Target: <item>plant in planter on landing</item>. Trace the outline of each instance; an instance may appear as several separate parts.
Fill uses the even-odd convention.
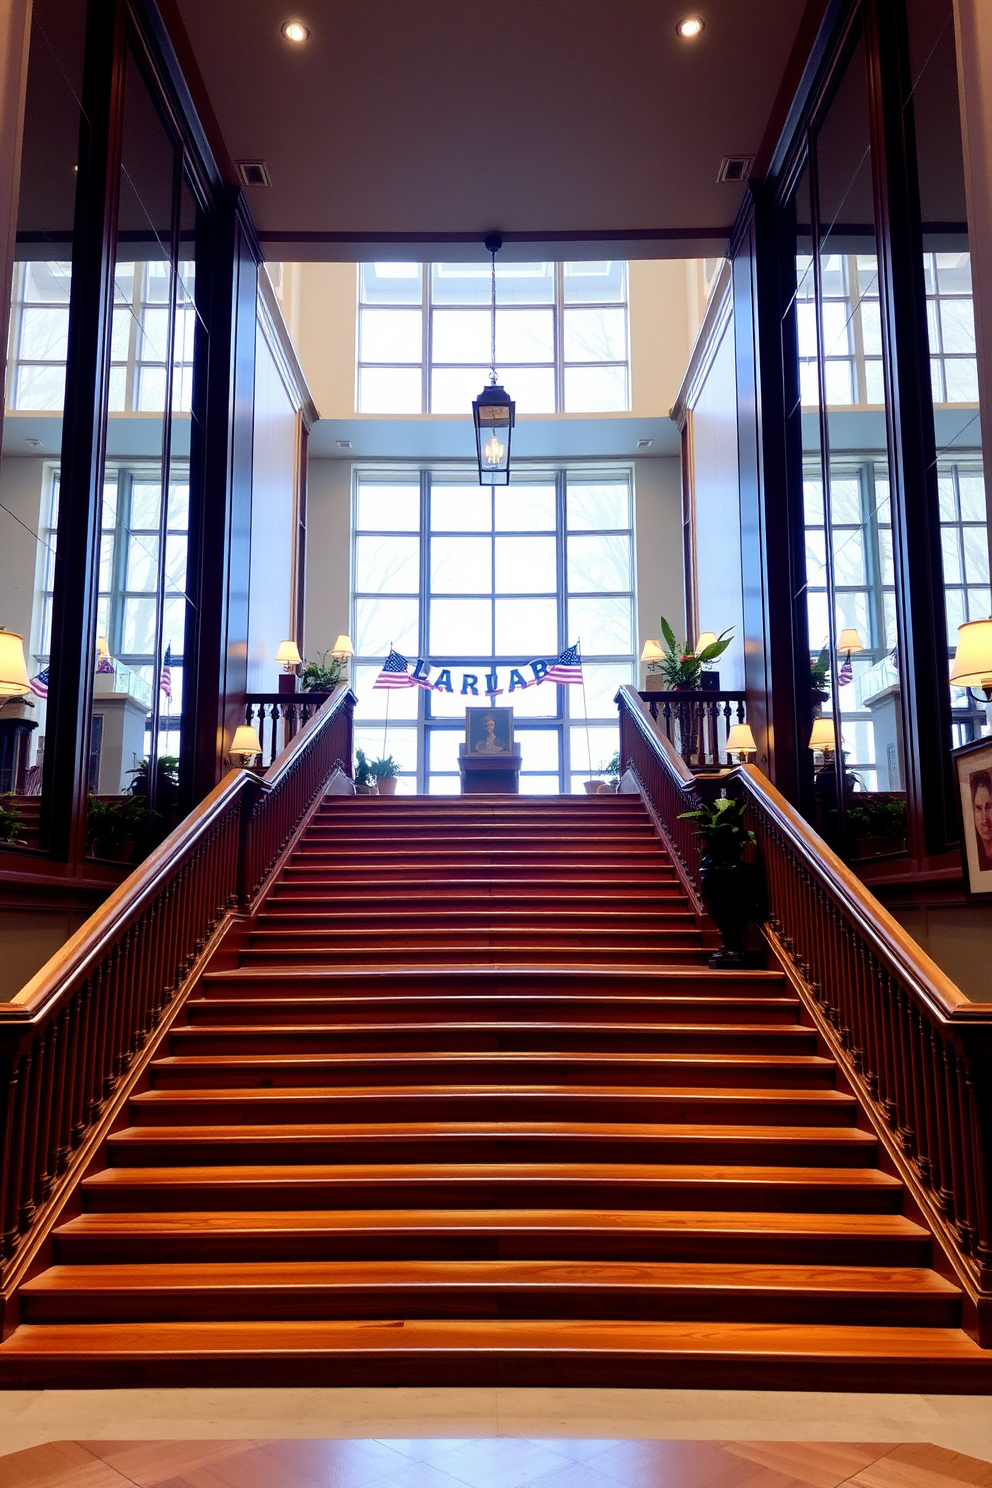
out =
[[[0,843],[13,843],[20,840],[23,830],[23,821],[13,802],[0,798]]]
[[[665,644],[665,656],[661,663],[662,675],[667,686],[673,690],[690,690],[698,688],[703,667],[718,659],[728,648],[733,638],[732,630],[726,630],[713,642],[698,652],[692,652],[687,643],[678,640],[672,627],[665,618],[661,616],[660,625]]]
[[[379,795],[395,795],[397,787],[397,777],[401,769],[391,755],[369,762],[368,768],[370,775],[375,779]]]
[[[357,794],[373,794],[375,790],[374,780],[369,763],[363,750],[359,747],[355,751],[355,761],[353,779]]]
[[[681,818],[696,821],[696,833],[701,845],[700,885],[704,903],[721,936],[721,948],[709,959],[711,967],[734,967],[750,964],[745,942],[748,925],[762,915],[761,877],[757,865],[742,860],[745,849],[756,841],[755,834],[745,824],[746,805],[722,795],[715,801],[692,812],[682,813]]]
[[[305,661],[300,676],[302,691],[331,691],[340,684],[344,677],[344,665],[339,659],[332,657],[328,664],[328,652],[318,653],[319,661]]]
[[[899,799],[884,799],[876,802],[867,793],[854,799],[860,803],[848,807],[847,820],[858,854],[862,858],[900,852],[906,848],[907,812],[906,801]]]
[[[92,855],[121,862],[129,862],[136,844],[144,831],[151,815],[140,796],[131,795],[104,802],[91,793],[88,799],[87,824],[87,844]]]

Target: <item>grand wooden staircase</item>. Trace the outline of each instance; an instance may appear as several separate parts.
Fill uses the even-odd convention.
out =
[[[562,1384],[974,1390],[992,1387],[992,1356],[962,1330],[962,1292],[810,1015],[781,970],[709,971],[712,932],[698,919],[640,796],[601,798],[328,798],[319,808],[252,921],[231,928],[162,1042],[17,1296],[18,1323],[0,1347],[0,1384]]]

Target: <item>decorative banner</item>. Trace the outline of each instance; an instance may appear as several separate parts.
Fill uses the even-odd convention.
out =
[[[501,687],[499,674],[495,669],[482,674],[461,670],[458,688],[453,680],[452,668],[443,665],[433,683],[427,676],[433,664],[419,657],[411,673],[409,661],[392,648],[372,688],[392,689],[419,686],[423,689],[475,697],[485,696],[490,698],[541,684],[546,681],[566,685],[583,683],[582,667],[578,644],[569,647],[556,658],[536,659],[528,663],[524,669],[510,668],[507,689]],[[523,672],[529,669],[533,675],[528,679]]]

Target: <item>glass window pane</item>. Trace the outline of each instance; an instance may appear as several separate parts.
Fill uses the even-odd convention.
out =
[[[540,685],[523,688],[518,687],[511,692],[508,690],[509,678],[509,671],[501,668],[499,673],[501,682],[506,690],[503,697],[498,700],[513,707],[515,716],[522,718],[544,718],[560,716],[560,702],[559,695],[564,689],[554,684],[545,682]],[[533,674],[525,668],[522,674],[529,679]],[[551,647],[550,652],[556,651],[558,647]]]
[[[599,772],[619,748],[619,723],[590,725],[587,729],[584,723],[573,723],[570,729],[570,745],[571,767],[573,771],[586,771],[586,775]]]
[[[567,540],[567,564],[568,588],[570,592],[626,591],[631,589],[631,569],[630,538],[625,534],[597,534],[593,535],[570,535]]]
[[[939,511],[941,521],[954,521],[956,517],[954,489],[954,483],[951,474],[947,473],[938,477],[938,489]]]
[[[628,664],[584,664],[583,669],[585,681],[585,698],[589,718],[613,718],[617,716],[617,705],[614,699],[620,687],[634,682],[633,667]],[[573,715],[577,708],[573,705]]]
[[[168,535],[166,541],[166,584],[173,589],[183,591],[186,583],[187,553],[188,538],[184,535]]]
[[[432,599],[430,603],[430,634],[429,647],[431,654],[439,656],[492,656],[492,601],[488,599]]]
[[[378,597],[356,599],[356,633],[354,639],[356,652],[362,656],[385,657],[391,644],[403,654],[409,657],[415,656],[418,643],[419,600],[413,599],[398,599]]]
[[[429,729],[429,768],[433,771],[457,771],[460,753],[460,745],[464,743],[464,731],[451,729]]]
[[[495,543],[495,585],[497,593],[555,593],[557,589],[557,540],[553,537],[497,537]]]
[[[32,302],[68,303],[69,298],[72,263],[48,261],[28,261],[24,266],[24,300]]]
[[[599,367],[566,367],[564,374],[565,411],[571,413],[625,412],[629,407],[626,367]]]
[[[380,485],[361,482],[358,489],[358,501],[357,524],[359,529],[410,531],[418,531],[420,518],[420,496],[419,485]]]
[[[422,312],[418,310],[370,309],[364,307],[360,313],[360,358],[361,362],[420,363],[423,355],[422,334]]]
[[[166,392],[166,368],[148,365],[139,367],[137,378],[138,389],[136,402],[138,411],[145,412],[164,412]]]
[[[583,596],[569,598],[567,640],[571,644],[581,641],[582,651],[590,655],[624,655],[633,651],[630,597]]]
[[[863,536],[860,530],[835,530],[833,537],[835,583],[842,585],[864,584],[866,579],[863,542]]]
[[[554,362],[554,319],[552,310],[518,310],[499,311],[497,315],[497,364],[524,362]]]
[[[163,603],[163,652],[166,646],[171,645],[173,652],[177,657],[182,654],[184,643],[187,603],[185,597],[167,597]]]
[[[585,483],[569,478],[567,486],[567,523],[569,530],[604,530],[630,527],[630,487],[627,481],[608,483]]]
[[[169,530],[185,531],[188,527],[189,513],[189,486],[184,482],[170,484],[168,495],[167,520]]]
[[[128,590],[149,591],[156,590],[157,584],[159,538],[143,535],[128,539],[126,579],[125,586]]]
[[[157,482],[153,484],[135,481],[131,488],[130,519],[129,525],[131,530],[157,531],[159,523],[161,488]]]
[[[937,287],[942,294],[956,293],[971,295],[972,285],[970,267],[970,252],[935,254],[937,278]]]
[[[64,400],[65,368],[59,365],[43,366],[22,365],[18,367],[14,403],[16,410],[54,411],[62,409]]]
[[[948,353],[974,353],[976,342],[973,309],[971,299],[954,299],[940,301],[941,338],[943,350]]]
[[[564,298],[566,303],[606,303],[623,301],[626,297],[626,263],[622,261],[591,261],[587,262],[564,262],[563,267]]]
[[[483,262],[473,263],[436,263],[431,266],[432,281],[431,292],[434,303],[446,305],[491,305],[491,264]],[[554,297],[554,265],[550,263],[528,264],[503,262],[496,265],[497,305],[551,303]]]
[[[977,361],[970,358],[946,358],[943,365],[946,384],[946,395],[948,403],[974,403],[978,401]]]
[[[431,486],[430,509],[431,531],[491,531],[492,496],[490,491],[478,485],[449,485],[434,481]]]
[[[553,367],[539,368],[504,367],[500,371],[502,383],[510,397],[515,400],[517,415],[555,413],[555,383]]]
[[[510,487],[496,488],[494,493],[495,505],[495,524],[497,531],[519,531],[554,530],[556,525],[556,496],[555,487],[511,483]]]
[[[480,699],[467,695],[463,695],[459,692],[431,691],[427,696],[429,708],[429,716],[433,718],[463,718],[466,706],[480,703]],[[489,661],[478,663],[478,674],[483,677]],[[440,674],[436,664],[430,676],[435,677]]]
[[[961,582],[962,578],[960,533],[958,529],[953,527],[942,527],[941,532],[941,540],[943,560],[943,571],[945,584],[955,584]]]
[[[101,538],[100,559],[99,590],[104,593],[109,593],[112,585],[113,565],[113,560],[115,541],[113,534],[103,534]],[[53,555],[49,555],[50,562]],[[52,572],[54,566],[52,562]]]
[[[415,772],[417,767],[417,730],[408,724],[394,724],[391,718],[385,731],[381,726],[356,726],[354,733],[355,748],[362,748],[370,761],[386,756],[392,755],[402,772]]]
[[[831,506],[831,516],[833,525],[860,524],[862,519],[861,496],[861,485],[857,476],[841,476],[831,473],[830,484]]]
[[[966,527],[963,531],[963,536],[966,580],[970,584],[987,584],[989,580],[989,554],[986,530],[982,528]]]
[[[626,360],[627,353],[626,336],[626,311],[622,308],[604,308],[570,309],[564,312],[563,339],[563,353],[565,362],[616,362]]]
[[[984,480],[981,474],[971,474],[961,471],[959,475],[960,502],[962,519],[966,521],[986,521],[986,504]]]
[[[358,536],[356,544],[355,588],[357,592],[418,594],[420,586],[419,538],[414,536]]]
[[[831,360],[826,363],[825,372],[825,389],[826,401],[829,406],[845,406],[855,403],[853,371],[853,362],[845,360]]]
[[[467,309],[440,309],[433,312],[431,356],[433,363],[460,363],[477,364],[486,362],[491,353],[491,313],[485,310]]]
[[[823,488],[821,480],[804,476],[803,485],[805,520],[808,525],[824,524]]]
[[[495,605],[496,627],[496,650],[497,654],[524,657],[528,659],[556,655],[558,651],[557,599],[550,598],[497,599]]]
[[[535,730],[527,729],[516,732],[514,741],[521,754],[521,770],[526,771],[557,771],[559,767],[559,730]]]
[[[124,603],[123,644],[124,655],[137,654],[148,654],[153,651],[154,643],[156,603],[154,597],[140,599],[126,599]]]
[[[521,774],[519,781],[519,790],[521,795],[546,796],[560,794],[559,779],[557,775],[540,774]]]
[[[471,420],[472,414],[472,404],[489,381],[489,367],[480,365],[474,368],[432,368],[430,381],[431,393],[431,411],[435,414],[459,414]],[[466,437],[466,452],[474,449],[474,435],[469,431]]]
[[[492,592],[492,538],[479,536],[465,537],[435,536],[431,538],[430,560],[431,568],[430,584],[433,591],[443,593],[481,593],[488,594]],[[466,646],[458,646],[456,650],[463,654]]]
[[[422,373],[420,368],[384,368],[362,367],[359,372],[359,388],[358,411],[363,413],[404,414],[420,413],[422,404]]]
[[[418,715],[418,699],[422,690],[415,687],[401,689],[374,689],[373,685],[381,669],[381,664],[355,664],[353,672],[353,688],[358,699],[355,714],[356,719],[381,719],[385,717],[387,694],[389,698],[389,714],[391,719],[415,719]]]
[[[44,308],[24,308],[21,319],[20,356],[26,360],[49,361],[63,361],[67,355],[68,309]]]
[[[420,304],[422,297],[422,266],[418,263],[366,263],[361,265],[360,294],[363,303],[378,304]]]
[[[457,795],[461,794],[460,776],[442,775],[435,774],[428,777],[428,793],[432,795]]]

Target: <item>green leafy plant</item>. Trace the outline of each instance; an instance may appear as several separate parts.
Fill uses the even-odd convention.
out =
[[[0,797],[0,842],[9,843],[15,841],[21,834],[23,830],[23,822],[21,816],[12,802],[8,804]]]
[[[368,769],[370,774],[376,781],[397,776],[400,772],[400,767],[391,755],[369,762]]]
[[[361,748],[355,748],[355,762],[353,780],[356,785],[370,786],[374,777],[368,761],[364,752]]]
[[[671,689],[692,689],[698,687],[702,668],[719,658],[729,646],[733,638],[733,630],[726,630],[713,642],[698,652],[693,652],[686,642],[678,640],[670,623],[662,616],[659,621],[665,644],[665,656],[660,665],[665,683]]]
[[[87,823],[87,842],[97,854],[108,852],[130,843],[135,843],[146,826],[151,815],[139,796],[125,796],[109,801],[103,801],[91,793],[88,798]]]
[[[723,862],[739,860],[747,846],[756,842],[755,833],[745,825],[746,806],[744,802],[722,796],[713,802],[705,805],[698,810],[681,814],[679,819],[693,820],[697,823],[696,834],[702,843],[703,855]]]
[[[907,826],[907,804],[901,800],[879,800],[851,806],[846,814],[853,838],[881,837],[905,840]]]
[[[167,781],[170,785],[178,786],[180,761],[178,756],[161,755],[158,759],[157,766],[159,779]],[[136,762],[135,767],[127,773],[142,780],[147,780],[149,765],[147,758]]]
[[[816,659],[810,661],[810,688],[820,691],[825,691],[829,672],[829,652],[825,646]]]
[[[331,691],[343,681],[344,665],[340,659],[332,657],[328,663],[328,652],[318,653],[319,661],[305,661],[301,673],[301,685],[303,691]]]
[[[612,756],[605,764],[600,764],[597,773],[604,776],[609,780],[618,782],[621,774],[620,759],[619,749]]]

